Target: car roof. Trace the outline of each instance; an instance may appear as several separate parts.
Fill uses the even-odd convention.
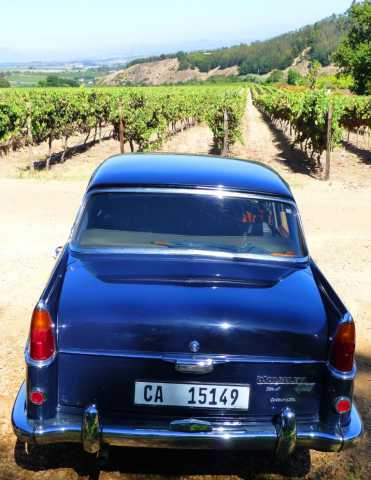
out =
[[[189,187],[204,188],[221,188],[238,191],[287,197],[293,199],[289,186],[274,170],[260,163],[241,159],[235,159],[216,156],[198,155],[163,154],[124,154],[110,157],[99,166],[94,173],[89,183],[88,190],[99,188],[132,187],[168,187],[185,188]]]

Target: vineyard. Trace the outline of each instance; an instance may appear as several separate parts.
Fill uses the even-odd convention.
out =
[[[294,138],[294,145],[299,146],[319,167],[321,156],[325,150],[332,150],[339,145],[344,135],[344,131],[355,131],[360,134],[368,134],[371,127],[371,97],[360,97],[335,94],[330,94],[324,90],[306,90],[292,91],[285,89],[273,87],[257,87],[252,89],[254,102],[257,108],[273,123]]]
[[[94,139],[101,138],[103,127],[112,126],[112,135],[117,138],[123,136],[125,141],[130,144],[131,150],[146,151],[159,147],[168,136],[202,121],[206,121],[213,133],[215,148],[222,149],[225,135],[224,121],[228,117],[228,139],[230,144],[240,137],[240,125],[246,101],[246,89],[217,87],[202,88],[179,87],[139,88],[57,89],[45,89],[13,90],[0,93],[0,153],[26,146],[38,145],[47,141],[51,152],[53,140],[63,139],[66,150],[70,136],[78,134],[89,136],[93,133]]]
[[[237,141],[242,139],[241,128],[246,102],[248,87],[236,84],[225,86],[140,87],[77,89],[45,89],[41,88],[27,89],[16,89],[0,91],[0,155],[6,155],[9,151],[28,146],[30,169],[35,165],[31,147],[47,142],[49,146],[49,155],[46,159],[46,167],[49,168],[53,142],[62,139],[63,149],[62,161],[70,138],[76,135],[93,138],[93,142],[102,140],[102,130],[109,131],[109,136],[120,140],[121,152],[126,142],[132,151],[147,151],[158,149],[169,136],[200,123],[207,123],[213,135],[213,142],[216,152],[228,154],[230,147]],[[324,90],[290,89],[251,84],[250,88],[255,106],[262,112],[266,119],[282,129],[295,145],[303,150],[315,169],[321,166],[321,157],[324,151],[331,152],[343,140],[345,131],[355,131],[363,135],[369,134],[371,126],[371,97],[365,97],[340,94],[330,94]]]

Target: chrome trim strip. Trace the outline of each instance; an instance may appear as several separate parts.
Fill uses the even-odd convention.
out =
[[[54,353],[49,359],[40,361],[33,360],[30,356],[29,349],[29,341],[27,341],[26,347],[24,352],[25,358],[25,362],[27,366],[41,368],[47,367],[53,363],[56,358],[58,352],[54,352]]]
[[[351,316],[350,312],[346,312],[343,316],[341,320],[338,325],[345,323],[352,323],[354,321],[352,315]]]
[[[70,243],[70,248],[72,252],[83,254],[121,254],[148,255],[181,256],[197,256],[218,258],[234,260],[252,260],[269,261],[285,263],[307,263],[310,257],[276,257],[265,255],[245,253],[241,254],[236,254],[229,252],[224,252],[208,250],[167,248],[166,250],[159,248],[85,248],[77,247]]]
[[[75,355],[98,356],[129,358],[149,359],[160,360],[172,363],[179,362],[185,362],[190,359],[197,359],[197,361],[210,359],[213,361],[214,365],[224,363],[261,363],[278,364],[287,363],[295,365],[309,364],[310,365],[325,365],[326,361],[303,359],[295,359],[282,357],[272,358],[243,355],[207,355],[199,354],[167,353],[147,352],[133,351],[113,350],[109,351],[103,350],[97,350],[93,351],[74,348],[61,348],[57,353],[64,354]]]
[[[210,358],[204,359],[190,358],[192,359],[175,360],[175,370],[182,373],[201,374],[206,374],[212,372],[214,368],[214,361]]]
[[[300,264],[309,262],[308,248],[306,243],[301,220],[295,201],[284,197],[254,194],[225,190],[222,188],[217,189],[177,188],[165,188],[145,187],[141,188],[131,187],[126,188],[97,188],[90,190],[85,194],[69,238],[69,246],[72,252],[84,254],[151,254],[172,255],[203,256],[236,260],[262,260],[275,262]],[[163,193],[201,195],[215,196],[221,198],[225,197],[246,198],[274,201],[288,204],[295,208],[298,221],[299,230],[304,250],[307,255],[300,257],[273,257],[269,255],[263,255],[247,253],[236,254],[229,252],[223,252],[211,250],[185,249],[167,248],[166,250],[159,248],[144,248],[140,249],[134,248],[87,248],[79,247],[73,244],[72,240],[78,228],[80,221],[85,209],[88,198],[92,195],[99,193],[117,193]]]
[[[184,432],[209,432],[213,431],[212,424],[209,422],[196,419],[185,419],[183,420],[175,420],[169,423],[169,429],[173,431]]]
[[[217,449],[238,448],[255,450],[259,449],[275,451],[277,443],[277,433],[273,423],[267,422],[254,423],[246,427],[239,425],[234,428],[226,430],[222,427],[216,427],[210,432],[180,432],[162,428],[147,426],[143,428],[132,427],[102,422],[101,431],[101,443],[110,445],[170,448]],[[41,444],[60,443],[68,442],[81,443],[82,439],[82,416],[70,416],[59,413],[56,418],[40,421],[32,421],[27,418],[25,408],[25,384],[22,384],[13,408],[12,417],[13,430],[20,440]],[[358,441],[362,435],[363,429],[361,420],[355,405],[353,405],[349,424],[343,428],[321,424],[297,424],[297,446],[324,451],[338,451],[344,448],[348,448]]]
[[[221,198],[225,197],[261,199],[266,200],[278,201],[288,203],[297,208],[295,201],[285,197],[272,195],[267,195],[239,191],[227,190],[221,187],[219,188],[197,188],[155,187],[138,187],[104,188],[99,188],[99,187],[88,191],[87,194],[89,196],[93,194],[104,192],[113,193],[117,192],[132,193],[167,193],[186,194],[197,195],[216,196]]]
[[[356,376],[357,370],[356,363],[354,363],[352,370],[349,372],[342,372],[338,370],[331,365],[329,361],[326,364],[328,370],[330,374],[334,377],[339,380],[350,381],[354,380],[355,376]]]

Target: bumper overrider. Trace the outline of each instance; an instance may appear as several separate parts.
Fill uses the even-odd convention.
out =
[[[256,422],[249,425],[215,426],[211,423],[192,419],[179,420],[170,423],[167,427],[135,426],[126,426],[106,422],[102,423],[96,405],[89,405],[81,416],[58,413],[55,418],[37,421],[28,419],[25,411],[26,389],[25,384],[21,385],[12,413],[12,421],[14,432],[20,440],[38,444],[62,443],[69,442],[82,444],[85,451],[92,453],[98,452],[103,445],[160,448],[207,449],[229,449],[268,450],[275,451],[277,455],[288,455],[297,447],[325,451],[338,451],[353,445],[362,435],[362,423],[356,408],[353,404],[349,424],[345,426],[301,423],[297,423],[294,411],[288,407],[284,408],[275,422]]]

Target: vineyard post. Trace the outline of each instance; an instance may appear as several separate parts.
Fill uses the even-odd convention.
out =
[[[228,115],[227,110],[224,110],[224,120],[223,124],[224,132],[223,149],[222,154],[223,156],[227,156],[229,152],[229,147],[228,128]]]
[[[325,180],[329,180],[330,174],[331,154],[332,144],[332,123],[333,109],[332,104],[333,103],[329,102],[328,112],[327,123],[327,136],[326,155],[325,174],[324,178]]]
[[[27,129],[28,149],[28,153],[30,169],[32,171],[34,171],[34,165],[33,150],[32,146],[33,142],[32,129],[32,107],[30,103],[28,106],[27,125]]]
[[[52,133],[50,133],[48,139],[48,156],[46,160],[46,170],[50,170],[50,166],[52,154],[52,148],[53,138]]]
[[[124,142],[125,144],[124,137],[124,129],[123,110],[121,102],[119,105],[119,133],[120,147],[120,151],[123,155],[124,151]]]

